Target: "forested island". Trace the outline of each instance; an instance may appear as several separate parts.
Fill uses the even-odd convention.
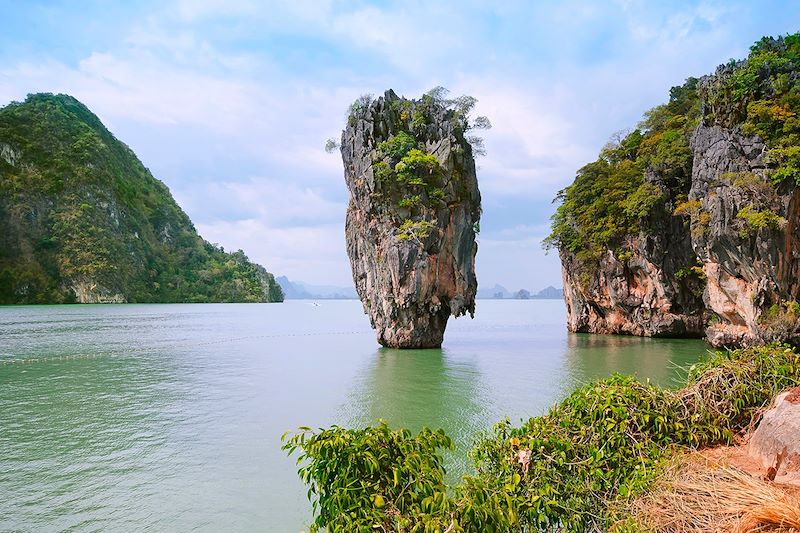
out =
[[[12,103],[0,110],[0,228],[0,304],[167,302],[277,302],[284,297],[272,274],[249,260],[242,250],[229,253],[199,237],[192,223],[162,182],[156,179],[129,148],[113,136],[87,107],[69,95],[33,94],[21,103]]]
[[[599,158],[580,169],[574,183],[560,192],[548,245],[558,250],[561,259],[569,330],[578,332],[611,333],[651,336],[704,337],[715,346],[735,346],[797,340],[800,311],[800,191],[800,85],[800,34],[777,38],[763,38],[752,47],[748,59],[722,64],[713,75],[688,79],[683,85],[671,88],[669,102],[649,110],[636,128],[613,139],[601,152]]]
[[[719,345],[760,344],[717,353],[686,369],[685,386],[670,390],[620,374],[579,388],[547,413],[516,426],[504,419],[469,452],[475,470],[454,487],[445,482],[442,453],[453,445],[442,430],[394,430],[384,423],[361,429],[300,429],[284,436],[284,450],[298,454],[299,475],[308,486],[315,519],[311,530],[344,531],[620,531],[787,531],[800,527],[800,506],[794,489],[774,482],[797,480],[800,462],[800,354],[788,343],[798,340],[798,191],[800,162],[800,34],[757,41],[747,59],[723,64],[715,73],[671,89],[669,102],[647,112],[640,126],[610,142],[597,160],[579,169],[575,182],[561,192],[548,245],[558,249],[562,261],[569,327],[571,331],[656,336],[703,336]]]

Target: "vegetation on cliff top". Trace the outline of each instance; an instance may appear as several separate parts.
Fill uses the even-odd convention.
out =
[[[121,295],[128,302],[282,301],[282,292],[270,273],[249,261],[243,252],[228,253],[198,236],[189,218],[175,202],[165,184],[154,178],[128,147],[115,138],[84,105],[67,95],[38,94],[0,109],[0,226],[0,303],[56,303],[76,301],[75,285],[102,288],[107,296]]]
[[[641,221],[656,212],[692,215],[694,234],[702,234],[708,227],[708,216],[686,199],[690,186],[692,159],[689,139],[700,120],[730,128],[741,127],[744,133],[759,136],[767,145],[767,176],[776,184],[800,184],[800,33],[778,38],[765,37],[753,46],[747,60],[731,62],[718,68],[716,74],[699,80],[690,77],[685,84],[671,89],[669,102],[648,111],[636,130],[611,142],[603,149],[598,160],[580,169],[573,184],[560,191],[556,199],[560,204],[552,218],[552,231],[544,244],[576,255],[583,262],[595,261],[606,250],[623,250],[628,237],[647,228]],[[746,233],[765,227],[777,227],[781,221],[755,206],[737,213]]]
[[[800,185],[800,80],[800,32],[780,38],[765,37],[753,45],[747,59],[740,62],[732,61],[718,69],[716,76],[708,78],[708,82],[700,87],[701,96],[707,104],[707,120],[726,127],[733,127],[741,123],[744,133],[758,135],[770,148],[768,158],[771,167],[770,176],[775,183],[789,182]]]
[[[636,528],[624,514],[622,503],[646,491],[669,457],[682,450],[730,442],[748,428],[759,411],[777,393],[800,383],[800,355],[784,345],[771,346],[719,353],[690,368],[686,387],[671,391],[619,375],[580,388],[546,414],[514,428],[506,419],[470,452],[477,471],[449,490],[444,483],[439,450],[451,448],[451,441],[440,431],[424,430],[414,436],[406,431],[393,431],[385,425],[356,431],[337,427],[316,431],[302,427],[298,433],[284,436],[284,447],[290,454],[299,450],[300,477],[307,483],[315,512],[314,530],[325,527],[330,531],[579,531],[604,530],[613,524]]]
[[[573,184],[559,192],[556,200],[561,202],[552,218],[552,231],[545,241],[545,246],[566,250],[577,255],[581,261],[595,260],[607,249],[622,250],[626,237],[639,232],[642,220],[658,209],[668,213],[673,207],[665,200],[687,194],[690,186],[692,159],[689,139],[700,118],[700,103],[697,94],[698,79],[690,78],[685,84],[671,89],[669,102],[648,111],[638,128],[609,142],[596,160],[580,169]],[[646,181],[645,176],[649,172],[657,176],[658,181]]]
[[[454,134],[461,143],[460,149],[469,156],[485,154],[483,139],[470,133],[475,130],[492,128],[489,119],[482,116],[472,117],[472,112],[477,101],[474,97],[463,95],[452,99],[447,97],[448,90],[437,86],[417,100],[386,96],[391,118],[388,137],[377,145],[372,166],[374,181],[372,197],[384,207],[384,212],[393,219],[397,227],[397,240],[411,240],[421,243],[435,226],[436,212],[454,200],[452,192],[463,193],[458,183],[452,184],[449,196],[442,168],[435,155],[429,152],[426,145],[437,127],[436,121],[447,121],[453,126]],[[365,94],[352,103],[348,110],[348,124],[354,124],[360,114],[367,113],[374,100],[373,95]],[[330,138],[326,143],[325,150],[331,152],[339,148],[339,143]]]

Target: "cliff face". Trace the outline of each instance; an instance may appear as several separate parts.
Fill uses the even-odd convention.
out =
[[[740,130],[701,124],[693,135],[694,163],[692,187],[689,198],[700,202],[698,213],[692,217],[694,248],[703,266],[707,281],[704,299],[706,306],[720,319],[708,327],[707,338],[714,345],[756,344],[764,335],[760,318],[764,310],[783,301],[796,301],[798,293],[798,266],[800,241],[797,234],[797,190],[792,186],[775,186],[768,181],[767,148],[759,137],[743,135]],[[742,212],[769,213],[774,223],[752,224]]]
[[[693,277],[678,279],[675,275],[682,265],[691,264],[693,258],[689,237],[682,231],[681,222],[659,220],[664,223],[663,232],[653,235],[643,233],[631,238],[627,243],[628,258],[622,260],[610,249],[601,257],[593,273],[587,274],[575,255],[561,250],[562,274],[567,315],[568,329],[573,332],[583,332],[662,337],[678,336],[699,337],[703,335],[704,328],[702,294],[702,284]]]
[[[163,183],[154,178],[128,147],[115,138],[85,106],[68,95],[38,94],[0,109],[0,300],[0,304],[77,302],[82,303],[248,301],[281,301],[282,294],[272,275],[247,259],[243,252],[227,253],[202,239]]]
[[[477,283],[475,274],[476,232],[480,216],[480,198],[471,146],[464,136],[463,121],[451,110],[429,97],[414,101],[400,98],[391,90],[375,101],[365,101],[353,109],[342,136],[341,147],[346,182],[350,193],[346,223],[347,250],[358,294],[376,332],[378,342],[384,346],[406,348],[439,347],[450,315],[474,314]]]
[[[574,184],[561,193],[562,205],[554,218],[554,232],[549,241],[558,247],[562,263],[569,331],[653,336],[705,336],[715,347],[754,344],[775,340],[797,340],[800,329],[800,311],[796,303],[800,289],[800,166],[800,123],[795,119],[800,109],[798,65],[800,34],[779,39],[766,38],[754,46],[748,60],[720,67],[715,74],[672,89],[670,102],[649,112],[641,128],[602,152],[604,188],[598,193],[585,192],[599,187],[600,178],[582,168]]]

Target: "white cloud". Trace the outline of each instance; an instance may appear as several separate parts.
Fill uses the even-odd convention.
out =
[[[244,219],[255,218],[268,225],[275,227],[293,227],[311,224],[323,224],[337,221],[342,218],[347,206],[345,202],[337,202],[325,197],[320,191],[302,184],[295,184],[287,180],[256,178],[235,182],[212,182],[202,189],[196,190],[182,190],[181,197],[188,210],[197,211],[210,208],[210,212],[203,219],[207,221],[235,218]],[[209,195],[217,200],[213,206],[208,206]]]
[[[646,108],[666,100],[669,86],[710,70],[731,55],[742,54],[757,36],[742,37],[739,30],[749,22],[744,8],[704,0],[681,8],[636,0],[603,4],[569,1],[557,5],[522,2],[485,3],[476,1],[433,3],[414,0],[376,5],[307,0],[262,3],[250,0],[181,0],[133,18],[116,43],[98,43],[93,52],[58,60],[46,54],[21,55],[0,65],[0,100],[22,99],[30,91],[69,92],[84,102],[167,183],[206,237],[230,248],[241,248],[271,269],[308,282],[345,284],[349,278],[342,231],[346,196],[339,158],[321,151],[325,138],[340,134],[346,105],[362,92],[378,92],[390,86],[411,96],[438,84],[479,98],[478,112],[490,117],[495,127],[485,134],[489,156],[477,162],[485,209],[484,226],[500,229],[481,237],[480,279],[527,287],[559,283],[557,259],[543,256],[539,246],[550,212],[544,209],[512,214],[489,206],[542,204],[573,179],[576,169],[592,159],[612,132],[634,125]]]
[[[178,15],[181,19],[192,22],[205,18],[214,17],[223,17],[250,16],[259,12],[260,3],[252,0],[178,0],[175,7]]]
[[[331,284],[345,286],[353,284],[345,249],[344,224],[340,223],[305,227],[273,227],[258,219],[246,219],[234,221],[223,221],[207,224],[198,224],[197,229],[204,238],[211,242],[222,243],[227,250],[243,249],[251,259],[266,266],[277,275],[288,275],[291,279],[313,284]]]
[[[468,38],[467,32],[452,31],[453,27],[459,25],[457,11],[443,9],[432,3],[404,3],[394,8],[380,8],[369,6],[336,15],[330,19],[330,25],[326,28],[334,37],[381,54],[393,64],[411,74],[422,74],[444,57],[451,57],[460,50],[464,50],[464,40]]]

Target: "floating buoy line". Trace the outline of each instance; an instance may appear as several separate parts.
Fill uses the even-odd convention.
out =
[[[37,357],[29,357],[19,358],[7,353],[0,353],[0,366],[79,360],[95,359],[107,357],[116,357],[138,353],[146,353],[158,350],[181,349],[192,348],[220,344],[225,344],[249,340],[281,338],[331,336],[375,334],[373,330],[359,330],[355,331],[323,332],[293,333],[287,333],[263,335],[255,335],[220,339],[201,342],[178,343],[169,345],[148,347],[130,348],[125,348],[124,353],[71,354],[64,355]],[[536,324],[523,324],[501,325],[484,325],[476,327],[470,327],[467,331],[471,332],[478,331],[523,328],[534,328]]]
[[[126,348],[123,353],[72,354],[53,356],[16,358],[12,354],[0,353],[0,366],[24,364],[29,364],[76,360],[93,359],[108,357],[115,357],[137,353],[153,352],[159,350],[182,349],[199,347],[220,344],[225,344],[248,340],[280,338],[328,336],[356,335],[373,334],[372,330],[366,331],[319,332],[271,334],[267,335],[256,335],[219,339],[201,342],[178,343],[169,345],[133,348]]]

